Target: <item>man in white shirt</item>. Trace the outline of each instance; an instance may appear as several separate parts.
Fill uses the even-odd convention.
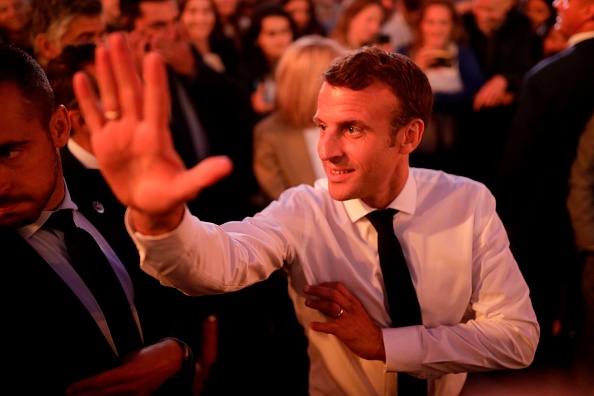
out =
[[[165,73],[159,57],[149,53],[144,62],[145,97],[122,36],[111,35],[108,48],[98,49],[97,66],[102,106],[97,103],[83,74],[75,76],[75,90],[92,132],[93,145],[104,174],[119,199],[128,206],[127,225],[141,253],[141,268],[165,284],[195,295],[230,292],[262,280],[281,267],[287,272],[296,313],[308,336],[310,364],[310,395],[396,395],[398,372],[428,379],[429,395],[459,394],[464,384],[466,372],[525,367],[532,361],[540,332],[529,298],[529,291],[509,249],[505,230],[495,211],[495,199],[484,186],[471,180],[435,171],[409,168],[408,157],[419,143],[431,111],[432,93],[425,74],[406,57],[369,47],[348,54],[325,72],[314,119],[320,131],[318,150],[328,178],[319,180],[314,187],[302,186],[287,190],[280,198],[254,217],[218,226],[191,217],[183,203],[227,174],[232,166],[226,157],[211,157],[187,171],[168,140],[168,114],[158,100],[166,95]],[[395,234],[400,239],[421,310],[423,324],[393,328],[377,251],[377,233],[365,216],[371,211],[390,207],[399,210],[393,221]]]

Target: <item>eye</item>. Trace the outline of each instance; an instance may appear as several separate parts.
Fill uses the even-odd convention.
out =
[[[351,135],[355,134],[360,133],[361,130],[358,128],[352,125],[351,125],[347,127],[346,132],[347,134],[351,134]]]
[[[19,151],[15,149],[11,148],[0,148],[0,159],[14,159],[19,153]]]

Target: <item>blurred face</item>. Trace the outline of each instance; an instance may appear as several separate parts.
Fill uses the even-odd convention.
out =
[[[100,16],[95,17],[78,17],[73,19],[64,35],[60,39],[60,45],[62,49],[68,45],[75,45],[87,43],[91,43],[100,44],[103,40],[105,33],[105,26],[103,18]]]
[[[281,16],[270,16],[263,19],[262,22],[261,30],[256,42],[264,54],[266,58],[270,61],[278,60],[282,55],[293,40],[293,36],[290,25],[290,21],[286,18]]]
[[[370,5],[361,10],[351,21],[349,26],[348,37],[349,45],[355,48],[361,47],[365,44],[370,42],[376,35],[379,32],[383,18],[383,11],[381,7],[377,5]]]
[[[181,14],[181,23],[185,31],[190,38],[194,40],[207,40],[213,30],[215,23],[215,15],[213,7],[211,5],[210,0],[191,0],[187,2],[185,7]]]
[[[119,0],[102,0],[101,2],[102,4],[103,16],[106,23],[111,24],[116,24],[118,20],[120,15]]]
[[[292,0],[285,4],[284,9],[290,14],[298,29],[301,30],[305,29],[310,21],[310,9],[308,1],[304,0]]]
[[[474,0],[472,6],[472,11],[479,30],[486,35],[490,35],[502,25],[511,6],[511,0]]]
[[[394,140],[391,135],[391,110],[398,105],[397,98],[386,88],[380,85],[373,85],[361,91],[355,91],[343,88],[336,88],[324,82],[319,94],[317,111],[314,119],[320,131],[318,146],[318,153],[327,175],[330,195],[335,199],[340,201],[359,198],[372,207],[381,208],[386,206],[395,198],[402,188],[408,175],[408,155],[402,150],[403,132],[399,132]],[[379,102],[378,97],[385,98]]]
[[[23,29],[25,24],[28,20],[27,12],[27,8],[29,4],[29,0],[0,0],[0,26],[7,30],[9,32],[18,32]]]
[[[0,227],[18,228],[35,222],[43,210],[55,209],[64,197],[64,187],[59,159],[58,148],[66,144],[68,138],[69,124],[66,110],[62,108],[55,112],[49,127],[40,123],[39,117],[31,116],[30,103],[26,101],[18,89],[12,84],[0,83],[0,105],[5,113],[0,119]]]
[[[424,45],[432,48],[441,49],[446,47],[451,38],[453,27],[452,17],[448,8],[442,5],[432,5],[427,7],[424,13],[423,19],[421,20],[420,27]]]
[[[140,4],[140,17],[135,20],[135,30],[139,31],[153,39],[160,39],[175,40],[179,35],[179,9],[176,1],[155,2],[151,1],[145,1]]]
[[[568,38],[572,35],[584,31],[582,28],[586,23],[594,17],[594,2],[587,0],[555,0],[553,5],[557,11],[557,14],[555,28],[561,32],[564,36]]]
[[[544,0],[528,0],[526,4],[526,8],[525,12],[529,19],[531,20],[533,28],[537,28],[546,22],[551,16],[551,12]]]

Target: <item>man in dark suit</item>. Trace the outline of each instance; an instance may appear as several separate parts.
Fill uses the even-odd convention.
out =
[[[163,58],[167,66],[171,105],[171,120],[170,125],[175,148],[189,169],[208,156],[219,155],[228,155],[234,161],[234,171],[223,183],[209,188],[189,204],[190,210],[202,219],[219,224],[231,220],[239,220],[258,211],[251,200],[258,190],[252,170],[252,130],[255,120],[247,91],[238,81],[207,66],[199,54],[189,42],[181,37],[179,22],[180,13],[177,0],[126,0],[120,2],[121,16],[121,26],[128,31],[127,40],[137,58],[139,73],[141,60],[147,50],[157,51]]]
[[[199,320],[189,315],[182,295],[155,282],[138,268],[138,256],[122,224],[123,211],[97,174],[74,170],[66,183],[63,175],[59,151],[68,141],[71,123],[66,107],[56,104],[50,84],[40,66],[23,51],[0,44],[0,103],[6,112],[0,119],[0,246],[3,253],[4,294],[2,299],[3,329],[6,340],[3,355],[9,363],[2,376],[4,386],[19,394],[64,395],[69,387],[97,391],[104,394],[108,392],[169,395],[190,395],[194,369],[192,347],[197,344],[198,331],[188,321]],[[89,285],[72,265],[72,254],[68,253],[63,233],[51,223],[52,215],[64,211],[71,212],[76,225],[91,235],[107,259],[105,264],[112,267],[127,298],[130,313],[134,320],[139,345],[120,345],[115,342],[114,325]]]
[[[570,48],[540,62],[527,74],[519,99],[518,107],[502,161],[501,174],[496,194],[504,223],[509,232],[511,247],[530,288],[533,303],[542,331],[536,363],[567,362],[572,348],[565,342],[576,338],[571,336],[576,328],[580,265],[577,256],[566,200],[568,195],[568,180],[579,137],[594,108],[594,0],[559,0],[554,3],[558,13],[555,27],[569,40]]]

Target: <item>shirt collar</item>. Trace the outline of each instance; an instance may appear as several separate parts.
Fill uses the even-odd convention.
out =
[[[591,38],[594,38],[594,31],[589,31],[585,32],[581,32],[571,36],[568,40],[569,46],[573,46],[581,42]]]
[[[90,169],[99,169],[99,165],[95,156],[91,153],[86,150],[80,145],[72,139],[69,139],[67,145],[68,148],[71,153],[85,168]]]
[[[65,196],[62,202],[59,206],[55,211],[47,210],[43,211],[39,217],[35,222],[25,226],[21,227],[16,230],[24,239],[28,239],[30,237],[42,227],[44,223],[48,220],[52,213],[61,209],[71,209],[76,210],[77,206],[72,200],[67,187],[65,183]]]
[[[416,182],[412,174],[412,170],[409,168],[407,179],[402,190],[398,195],[388,206],[389,207],[408,214],[414,214],[416,208],[417,190]],[[344,206],[350,219],[354,223],[364,217],[369,213],[377,209],[369,206],[359,199],[350,200],[344,201]]]

